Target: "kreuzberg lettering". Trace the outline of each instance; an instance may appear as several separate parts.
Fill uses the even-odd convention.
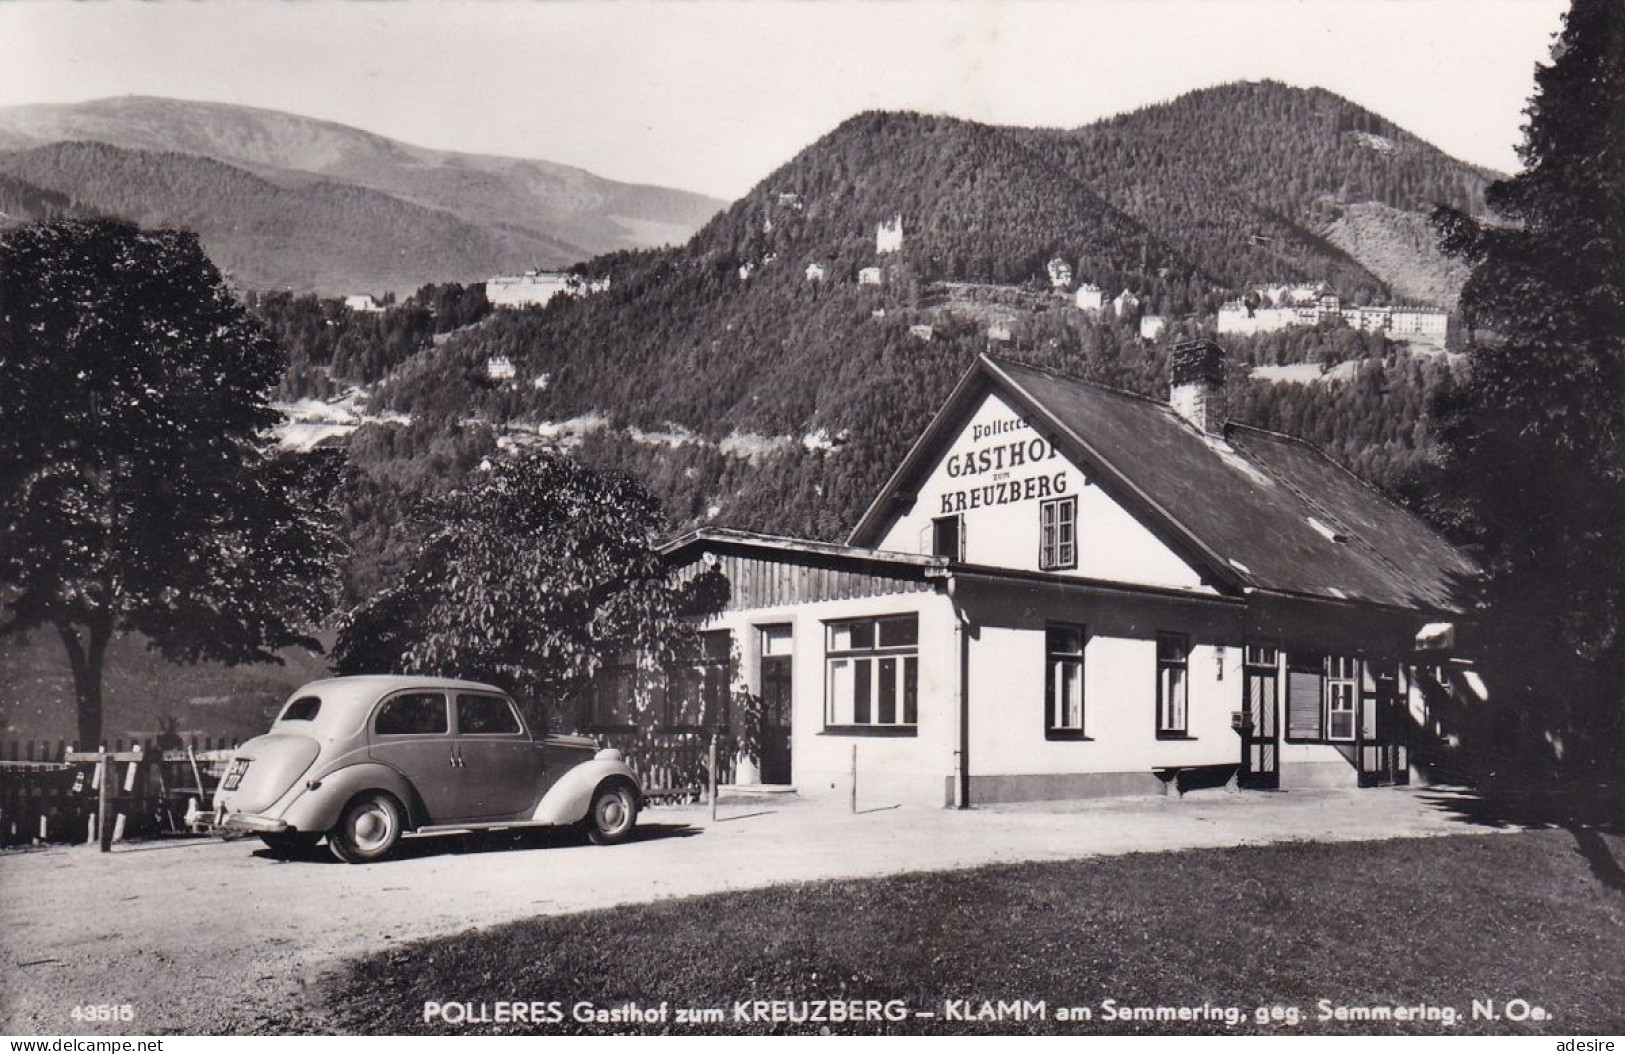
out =
[[[948,515],[973,510],[1064,495],[1068,487],[1066,472],[1059,472],[1013,480],[1008,479],[946,492],[941,497],[941,514]],[[953,453],[945,462],[945,472],[950,478],[959,479],[1035,465],[1059,456],[1056,447],[1045,439],[1034,437],[1020,439],[986,448]],[[1030,429],[1026,421],[1019,419],[1003,419],[987,424],[972,425],[972,442]]]

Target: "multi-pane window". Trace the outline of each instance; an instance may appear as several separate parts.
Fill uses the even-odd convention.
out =
[[[1184,736],[1188,730],[1188,676],[1189,638],[1181,634],[1158,634],[1156,640],[1157,680],[1157,734],[1163,736]]]
[[[1040,570],[1071,569],[1077,567],[1077,500],[1076,495],[1042,502],[1040,506]]]
[[[1084,713],[1084,650],[1086,638],[1084,627],[1072,625],[1050,625],[1046,632],[1046,691],[1047,731],[1054,738],[1081,737],[1085,734]]]
[[[826,725],[830,727],[868,726],[912,729],[918,721],[918,621],[915,615],[830,622],[826,624]]]
[[[586,727],[598,729],[627,728],[634,725],[637,716],[636,695],[638,673],[631,656],[617,656],[615,660],[598,671],[587,689],[582,723]]]
[[[732,673],[732,633],[726,629],[701,633],[701,650],[697,656],[670,671],[664,702],[664,727],[678,730],[711,727],[727,728],[729,722]]]
[[[1359,688],[1359,659],[1345,656],[1329,656],[1326,661],[1326,673],[1327,739],[1335,741],[1351,741],[1355,739],[1355,725]]]

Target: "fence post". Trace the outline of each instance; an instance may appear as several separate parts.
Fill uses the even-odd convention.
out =
[[[717,799],[718,795],[717,788],[717,741],[714,734],[710,740],[708,750],[708,787],[712,822],[716,821],[718,808]]]
[[[850,808],[852,813],[857,814],[857,786],[858,764],[858,746],[855,742],[852,746],[851,775]]]
[[[110,852],[113,839],[113,831],[109,818],[113,774],[112,767],[112,757],[104,744],[98,764],[99,785],[97,823],[101,853]]]

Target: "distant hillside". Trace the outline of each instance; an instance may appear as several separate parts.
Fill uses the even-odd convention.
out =
[[[1481,213],[1485,186],[1496,174],[1459,161],[1376,114],[1322,89],[1297,89],[1269,81],[1233,84],[1202,90],[1071,132],[1036,131],[1025,134],[1096,188],[1104,198],[1154,230],[1201,269],[1231,286],[1294,279],[1331,281],[1345,296],[1366,299],[1372,292],[1360,272],[1382,279],[1405,270],[1437,272],[1441,262],[1430,240],[1418,243],[1414,226],[1438,202]],[[1336,238],[1333,232],[1352,208],[1364,237]],[[1441,274],[1440,307],[1452,303],[1462,275]],[[1415,256],[1401,265],[1387,244],[1412,245]],[[1377,234],[1385,224],[1396,228],[1392,238]],[[1414,289],[1427,281],[1406,277]],[[1388,207],[1382,210],[1365,209],[1367,202]]]
[[[682,242],[723,204],[685,191],[609,181],[580,169],[544,161],[462,154],[416,147],[344,125],[264,109],[146,97],[126,97],[76,104],[0,108],[0,171],[15,177],[27,169],[38,189],[64,195],[79,207],[101,209],[154,225],[197,226],[216,261],[234,260],[238,280],[247,285],[329,293],[407,291],[428,282],[480,280],[498,271],[569,264],[602,252]],[[270,228],[312,230],[321,226],[344,234],[315,241],[289,238],[278,244],[256,237]],[[182,199],[151,179],[156,166],[205,195],[194,202]],[[76,143],[104,144],[117,150],[67,155],[72,164],[52,163],[51,151]],[[229,193],[210,193],[213,180],[229,182]],[[342,255],[332,251],[344,241],[355,243]]]

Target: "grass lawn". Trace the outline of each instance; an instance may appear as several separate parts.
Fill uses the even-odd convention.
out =
[[[357,1033],[872,1032],[1063,1033],[1490,1033],[1619,1034],[1625,1027],[1625,838],[1555,831],[1334,845],[1312,844],[1157,854],[797,885],[533,920],[478,933],[420,943],[359,961],[328,981],[320,1027]],[[896,1000],[937,1017],[831,1025],[817,1023],[595,1024],[572,1020],[573,1004],[732,1008],[737,1000]],[[559,1001],[562,1023],[424,1023],[425,1001],[466,1001],[490,1016],[499,1001]],[[1452,1028],[1434,1021],[1343,1022],[1314,1020],[1321,999],[1345,1006],[1452,1006],[1462,1019]],[[1107,999],[1122,1007],[1237,1007],[1247,1014],[1243,1022],[1104,1020]],[[986,1022],[944,1020],[946,1001],[1044,1000],[1043,1018]],[[1552,1016],[1547,1022],[1470,1019],[1473,1000],[1527,1000]],[[1296,1006],[1300,1024],[1257,1023],[1256,1007]],[[1090,1022],[1057,1021],[1057,1007],[1092,1007]]]

